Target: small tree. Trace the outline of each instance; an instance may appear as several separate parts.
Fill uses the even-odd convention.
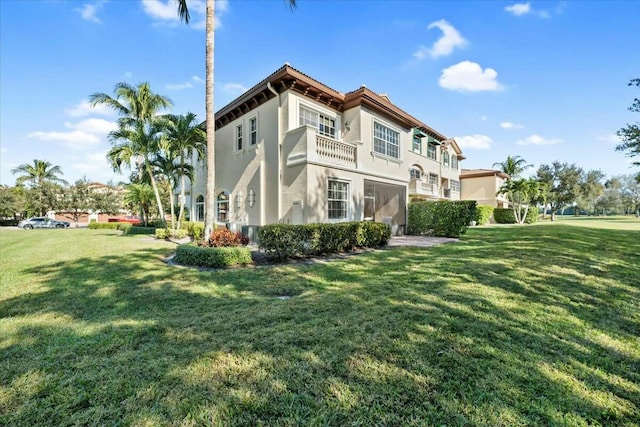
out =
[[[498,194],[506,194],[511,199],[514,218],[519,225],[524,223],[531,205],[537,198],[539,194],[539,185],[538,181],[531,179],[519,179],[517,180],[509,180],[505,182],[498,192]]]
[[[551,165],[541,165],[537,171],[536,176],[539,181],[547,184],[550,189],[549,194],[548,201],[551,208],[551,220],[555,221],[555,215],[558,210],[563,209],[574,202],[579,197],[581,177],[583,172],[582,169],[574,164],[561,163],[555,160]]]
[[[616,151],[627,151],[626,155],[629,157],[633,157],[640,156],[640,121],[633,124],[629,124],[625,127],[620,129],[617,134],[623,142],[616,147]],[[635,98],[631,106],[628,108],[630,112],[640,113],[640,98]],[[636,86],[640,89],[640,78],[635,78],[630,81],[628,85],[631,86]],[[640,166],[640,161],[636,161],[632,163],[637,166]],[[635,178],[640,182],[640,172]]]

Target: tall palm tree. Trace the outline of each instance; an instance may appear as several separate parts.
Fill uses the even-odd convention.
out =
[[[44,215],[47,210],[53,207],[51,202],[53,194],[58,194],[60,190],[56,184],[67,184],[67,182],[57,176],[63,174],[60,166],[53,166],[50,162],[42,160],[34,159],[32,164],[23,164],[11,170],[12,174],[22,173],[16,180],[16,185],[21,186],[26,182],[30,186],[37,201],[37,209],[40,215]],[[44,199],[50,199],[49,203]]]
[[[157,183],[152,165],[153,160],[158,154],[161,144],[161,129],[156,123],[151,126],[146,126],[141,122],[135,122],[135,127],[122,127],[109,133],[108,137],[111,141],[113,145],[107,154],[107,158],[113,167],[114,171],[121,172],[123,168],[131,168],[132,162],[138,163],[139,172],[144,172],[148,178],[154,193],[159,214],[162,222],[166,225],[164,214],[164,210]]]
[[[191,165],[187,163],[187,159],[191,159],[196,152],[200,162],[205,156],[207,139],[206,138],[206,133],[197,122],[195,114],[189,112],[184,115],[167,115],[163,117],[166,118],[164,133],[167,145],[167,150],[177,156],[179,161],[179,166],[177,171],[179,174],[181,187],[177,227],[179,230],[183,218],[185,201],[186,178],[189,177],[193,183],[193,169]],[[191,176],[187,175],[189,171]]]
[[[207,148],[207,161],[206,208],[205,225],[204,236],[209,236],[213,229],[215,221],[215,139],[214,94],[214,53],[215,19],[215,0],[206,0],[206,27],[206,51],[205,55],[206,73],[205,89]],[[185,23],[189,23],[190,17],[188,9],[187,0],[175,0],[178,7],[178,13],[180,17]],[[296,7],[296,0],[288,0],[289,5],[292,10]]]
[[[94,93],[89,98],[91,105],[105,105],[115,110],[121,116],[118,120],[118,129],[109,133],[109,138],[114,144],[107,157],[115,170],[120,172],[123,166],[131,168],[131,161],[138,161],[143,166],[150,177],[152,187],[154,191],[159,213],[162,221],[166,225],[162,203],[156,181],[151,170],[151,162],[160,147],[160,131],[158,115],[161,110],[172,106],[172,102],[169,98],[152,92],[149,84],[145,82],[134,86],[121,82],[115,85],[114,97],[104,93]]]
[[[64,184],[68,183],[57,176],[64,174],[59,166],[53,166],[50,162],[42,160],[34,159],[32,164],[23,164],[11,170],[12,174],[23,173],[16,180],[16,185],[20,186],[27,182],[29,183],[32,188],[38,188],[45,182]]]
[[[528,162],[519,156],[507,156],[506,160],[502,162],[497,162],[493,164],[493,167],[499,166],[502,172],[508,175],[512,178],[518,177],[521,173],[530,168],[534,166],[526,163]]]

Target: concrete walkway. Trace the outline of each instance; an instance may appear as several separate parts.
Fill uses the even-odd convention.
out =
[[[393,236],[388,243],[388,247],[401,247],[405,246],[410,247],[429,247],[446,243],[456,242],[460,239],[454,238],[437,237],[421,236],[411,236],[407,235],[405,236]]]

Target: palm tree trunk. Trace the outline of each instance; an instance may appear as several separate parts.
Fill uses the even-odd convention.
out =
[[[148,161],[145,158],[145,166],[149,175],[152,186],[154,192],[159,213],[162,223],[166,229],[167,227],[164,210],[156,181]]]
[[[215,0],[207,0],[206,3],[206,122],[207,144],[207,165],[206,200],[206,209],[204,238],[206,239],[213,231],[215,219],[215,133],[214,100],[214,43],[215,21]]]
[[[180,195],[179,212],[178,219],[177,228],[180,229],[184,212],[185,196],[185,184],[186,186],[185,174],[181,171],[181,190]],[[180,157],[181,170],[184,171],[184,164],[185,166],[184,157],[184,151]]]
[[[170,196],[170,204],[171,224],[171,229],[175,231],[176,230],[175,225],[175,213],[173,199],[173,189],[170,183],[168,183],[167,186],[168,193]]]

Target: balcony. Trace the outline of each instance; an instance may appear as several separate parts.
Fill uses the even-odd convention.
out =
[[[303,126],[287,133],[284,144],[285,153],[287,153],[287,165],[291,166],[304,163],[314,163],[332,166],[340,166],[351,169],[357,169],[357,146],[354,144],[342,142],[317,134],[316,129],[310,126]]]
[[[409,194],[417,195],[439,197],[439,188],[437,184],[430,183],[426,183],[418,179],[411,179],[409,183]]]

